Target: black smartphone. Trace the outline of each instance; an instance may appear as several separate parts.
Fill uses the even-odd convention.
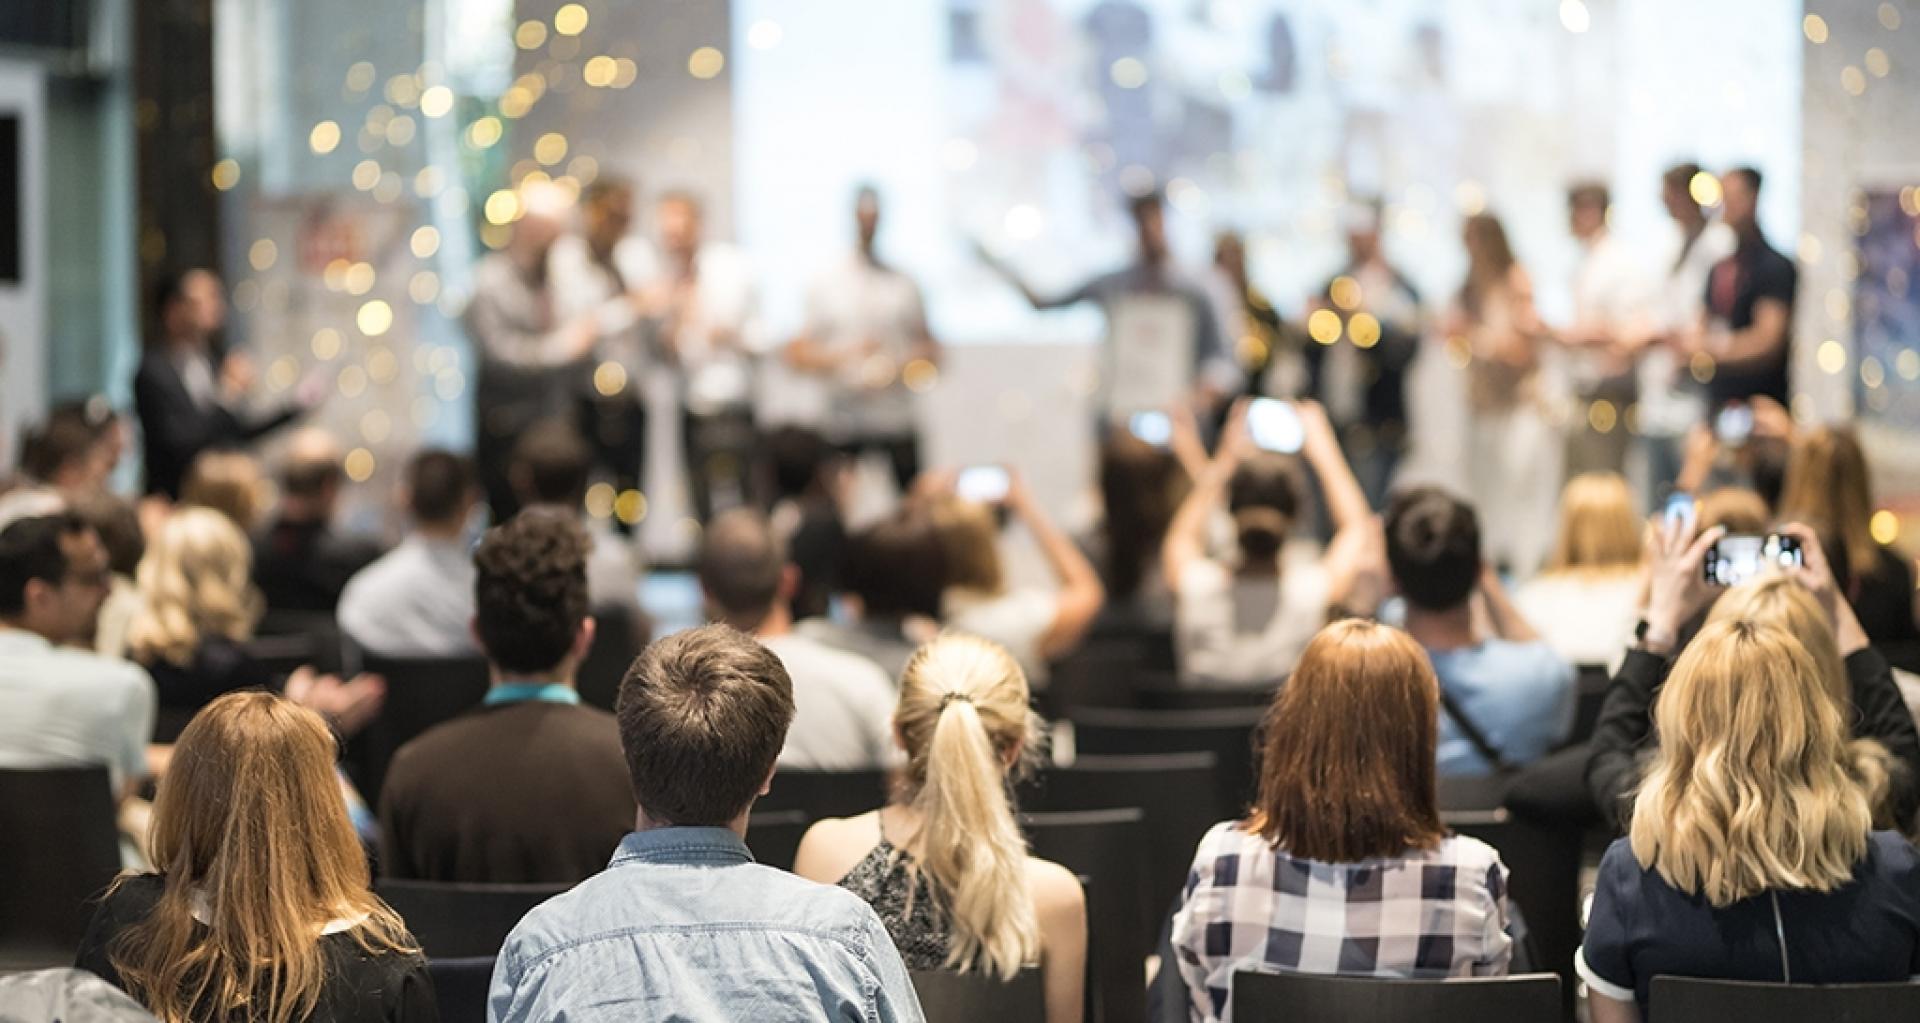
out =
[[[1787,568],[1798,567],[1804,563],[1804,552],[1798,538],[1774,532],[1765,536],[1743,535],[1725,536],[1709,547],[1706,553],[1703,566],[1706,582],[1725,587],[1737,586],[1756,577],[1768,566]]]

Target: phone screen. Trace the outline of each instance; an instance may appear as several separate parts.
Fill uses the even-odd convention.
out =
[[[1704,573],[1707,581],[1720,586],[1738,586],[1756,577],[1768,566],[1791,568],[1803,564],[1804,554],[1799,541],[1793,537],[1780,534],[1771,534],[1764,537],[1747,535],[1725,537],[1708,548],[1704,563]]]
[[[1249,432],[1256,445],[1267,451],[1285,454],[1298,453],[1304,442],[1304,429],[1297,413],[1289,402],[1274,399],[1260,398],[1254,400],[1248,408],[1247,421]]]
[[[1010,477],[1006,468],[996,465],[979,465],[963,469],[958,475],[955,488],[957,496],[969,501],[986,504],[997,503],[1005,499],[1010,487]]]
[[[1690,532],[1696,521],[1696,505],[1692,494],[1685,491],[1676,491],[1667,497],[1663,509],[1663,519],[1669,528],[1678,523],[1684,532]]]
[[[1172,421],[1167,413],[1155,411],[1136,412],[1129,418],[1129,430],[1134,437],[1148,444],[1158,447],[1165,447],[1170,443],[1172,431]]]
[[[1745,444],[1751,436],[1754,424],[1754,417],[1751,408],[1741,404],[1729,404],[1716,415],[1714,423],[1715,434],[1721,443],[1728,446],[1739,446]]]

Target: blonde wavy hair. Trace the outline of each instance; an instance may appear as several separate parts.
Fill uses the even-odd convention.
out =
[[[129,650],[136,659],[187,665],[204,638],[216,635],[240,642],[250,637],[262,610],[260,598],[251,581],[251,550],[246,536],[223,514],[207,507],[184,507],[170,515],[149,544],[136,572],[136,583],[143,604],[128,631]]]
[[[1561,492],[1557,539],[1546,569],[1550,573],[1623,573],[1637,570],[1643,554],[1642,520],[1634,511],[1632,493],[1625,479],[1617,473],[1586,473],[1571,478]]]
[[[1040,930],[1026,875],[1027,845],[1015,819],[1007,781],[1008,771],[1028,769],[1040,755],[1040,721],[1030,708],[1028,682],[1016,660],[999,645],[976,637],[946,633],[918,649],[904,669],[894,724],[907,754],[903,795],[922,823],[905,848],[914,870],[924,873],[951,921],[949,968],[964,972],[979,969],[1007,980],[1040,957]]]
[[[1741,619],[1709,623],[1681,654],[1657,700],[1653,718],[1661,743],[1637,795],[1628,834],[1635,858],[1680,891],[1703,897],[1718,908],[1773,890],[1830,892],[1847,883],[1867,847],[1873,822],[1868,792],[1848,765],[1847,734],[1841,709],[1828,694],[1819,664],[1804,644],[1780,626]]]
[[[370,891],[369,869],[334,773],[336,747],[332,732],[317,714],[271,693],[248,691],[223,695],[199,712],[181,733],[154,805],[150,839],[154,866],[164,880],[163,892],[150,915],[112,940],[107,953],[132,994],[165,1023],[234,1018],[283,1023],[310,1018],[329,976],[320,937],[331,920],[358,921],[347,931],[367,954],[415,954],[418,950],[399,917]]]

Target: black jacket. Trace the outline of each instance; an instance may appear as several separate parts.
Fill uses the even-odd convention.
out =
[[[175,364],[158,345],[144,352],[134,380],[134,401],[141,425],[147,493],[177,499],[183,478],[195,458],[204,450],[238,447],[298,417],[300,410],[291,404],[261,415],[248,414],[216,403],[203,407],[195,404]],[[213,370],[218,373],[218,359]]]

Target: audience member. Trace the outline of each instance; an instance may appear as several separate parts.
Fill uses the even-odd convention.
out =
[[[1701,532],[1718,527],[1730,535],[1757,535],[1765,532],[1773,517],[1768,504],[1760,494],[1744,487],[1721,487],[1705,494],[1697,504],[1698,521],[1695,528]]]
[[[129,501],[102,490],[76,496],[68,502],[72,511],[96,533],[105,549],[111,577],[107,594],[98,612],[90,641],[94,651],[112,658],[126,657],[128,632],[142,605],[135,577],[145,549],[145,539],[138,513]]]
[[[473,631],[475,570],[466,531],[480,495],[475,470],[467,460],[446,450],[426,449],[415,455],[408,466],[403,490],[412,528],[399,544],[352,577],[342,592],[336,616],[342,633],[362,650],[386,657],[451,657],[475,653]]]
[[[1102,518],[1087,544],[1107,595],[1102,616],[1129,628],[1170,633],[1174,619],[1174,597],[1162,571],[1163,544],[1174,514],[1191,489],[1192,476],[1180,455],[1133,435],[1128,429],[1110,428],[1098,455]],[[1205,465],[1204,448],[1194,455],[1195,465]]]
[[[1405,628],[1428,652],[1439,680],[1442,714],[1439,743],[1439,768],[1443,775],[1473,774],[1519,766],[1539,758],[1559,744],[1572,727],[1576,693],[1573,668],[1546,645],[1513,607],[1498,576],[1482,556],[1480,527],[1474,509],[1437,488],[1419,488],[1397,496],[1385,517],[1385,546],[1392,582],[1406,604]]]
[[[154,682],[135,665],[82,649],[111,584],[108,556],[97,534],[75,515],[24,518],[0,531],[0,766],[17,769],[88,764],[107,765],[117,794],[147,776],[146,747],[153,730],[156,700]]]
[[[1399,978],[1505,975],[1515,946],[1508,933],[1507,870],[1496,852],[1478,840],[1450,833],[1438,815],[1435,770],[1439,683],[1421,647],[1403,632],[1381,625],[1350,619],[1328,626],[1313,637],[1289,681],[1275,694],[1262,743],[1259,795],[1247,818],[1219,823],[1202,839],[1171,933],[1177,968],[1190,994],[1191,1019],[1230,1021],[1233,975],[1241,970],[1304,972]]]
[[[272,521],[254,540],[254,578],[271,612],[334,613],[346,582],[381,553],[377,543],[339,533],[333,523],[344,478],[343,456],[334,437],[318,429],[301,430],[290,440],[281,474],[281,498]]]
[[[1057,527],[1017,472],[1008,469],[1010,483],[1004,500],[994,507],[947,493],[936,498],[930,507],[946,551],[947,587],[942,599],[942,622],[947,628],[991,639],[1014,655],[1029,678],[1043,685],[1049,663],[1079,647],[1106,597],[1095,568],[1066,533]],[[996,511],[1002,507],[1033,536],[1055,582],[1055,589],[1010,586],[1005,574]]]
[[[1285,677],[1327,617],[1331,590],[1329,575],[1347,576],[1358,546],[1355,533],[1373,528],[1374,518],[1359,483],[1348,466],[1333,428],[1316,402],[1298,402],[1294,406],[1306,432],[1302,452],[1327,498],[1336,535],[1324,556],[1309,540],[1289,541],[1301,518],[1301,498],[1292,459],[1257,448],[1246,426],[1244,405],[1232,415],[1215,457],[1200,474],[1169,529],[1163,550],[1163,571],[1176,596],[1176,650],[1181,678],[1188,682],[1248,686],[1272,685]],[[1237,556],[1231,564],[1206,556],[1206,532],[1224,498],[1237,541]]]
[[[767,788],[794,711],[789,678],[776,655],[727,626],[706,626],[674,634],[650,645],[622,682],[618,711],[622,744],[639,807],[634,826],[606,870],[533,910],[514,928],[499,956],[490,993],[489,1019],[501,1023],[569,1018],[578,1012],[621,1018],[887,1023],[922,1019],[909,977],[880,920],[854,896],[754,862],[744,841],[751,805]]]
[[[234,450],[208,450],[196,457],[183,480],[179,497],[179,504],[211,508],[225,515],[249,536],[260,524],[267,492],[259,461],[246,452]]]
[[[788,609],[794,621],[826,615],[839,582],[838,573],[848,542],[843,510],[851,477],[847,460],[816,431],[789,426],[770,430],[763,439],[771,471],[775,498],[771,514],[775,534],[785,543],[790,561],[799,576]]]
[[[1804,522],[1835,543],[1826,550],[1827,558],[1871,641],[1879,647],[1898,647],[1911,658],[1920,639],[1913,562],[1875,539],[1871,523],[1874,517],[1873,490],[1866,456],[1852,427],[1824,426],[1794,438],[1777,515],[1784,520]]]
[[[639,603],[641,571],[633,544],[616,534],[605,517],[588,518],[585,506],[593,452],[575,429],[562,420],[543,420],[526,431],[514,449],[508,473],[520,508],[537,505],[558,507],[581,523],[592,542],[586,565],[590,604],[595,614],[603,618],[618,614],[633,622],[634,635],[644,637],[651,631]]]
[[[335,779],[336,743],[321,717],[274,694],[231,693],[208,705],[183,732],[154,804],[152,851],[156,873],[124,875],[102,900],[78,952],[77,964],[126,990],[164,1021],[249,1019],[266,1023],[438,1020],[435,994],[424,960],[399,917],[370,892],[366,860]]]
[[[788,608],[799,574],[787,558],[766,518],[746,508],[722,513],[705,531],[698,574],[710,616],[753,636],[781,659],[793,683],[795,715],[778,763],[782,768],[806,770],[859,770],[885,766],[892,748],[892,710],[896,697],[894,682],[875,663],[794,631]]]
[[[977,637],[948,633],[918,650],[904,672],[894,726],[908,759],[898,800],[874,812],[816,823],[803,838],[794,869],[802,876],[841,886],[873,905],[910,969],[981,972],[1006,979],[1036,961],[1042,969],[1048,1023],[1075,1023],[1082,1015],[1087,931],[1085,898],[1077,878],[1062,866],[1029,855],[1008,795],[1007,774],[1038,760],[1041,723],[1029,706],[1029,691],[1019,665],[1003,648]]]
[[[1535,625],[1545,643],[1564,659],[1578,666],[1614,665],[1631,639],[1642,601],[1642,524],[1625,478],[1615,473],[1591,473],[1574,476],[1561,491],[1558,535],[1544,571],[1518,588],[1513,601],[1524,619]]]
[[[626,785],[617,724],[611,714],[581,705],[573,676],[595,638],[589,610],[585,562],[589,540],[566,511],[534,506],[487,532],[473,558],[475,569],[473,630],[491,665],[492,685],[481,707],[431,729],[401,748],[393,759],[381,798],[382,870],[390,876],[448,882],[571,883],[602,869],[634,818],[633,796]]]
[[[800,622],[795,631],[827,645],[857,654],[879,665],[891,678],[898,679],[917,646],[936,633],[948,571],[947,554],[932,518],[924,509],[904,507],[850,538],[840,577],[839,605],[844,619],[820,617]]]
[[[1594,1023],[1635,1023],[1644,1017],[1650,981],[1657,975],[1808,984],[1906,981],[1920,969],[1920,863],[1912,846],[1896,832],[1873,831],[1869,794],[1851,768],[1843,711],[1827,693],[1813,655],[1786,630],[1735,618],[1711,624],[1681,653],[1654,712],[1661,743],[1638,790],[1627,838],[1614,842],[1602,859],[1585,941],[1575,963],[1588,988]]]
[[[246,649],[263,607],[251,580],[251,551],[243,534],[224,516],[210,509],[187,507],[175,511],[151,540],[136,574],[143,605],[128,630],[128,653],[151,673],[158,688],[160,715],[155,740],[170,743],[196,711],[222,694],[234,690],[269,686],[275,679]]]
[[[40,427],[24,435],[19,466],[28,480],[70,496],[105,489],[126,447],[126,428],[105,398],[95,397],[64,401],[54,405]]]

